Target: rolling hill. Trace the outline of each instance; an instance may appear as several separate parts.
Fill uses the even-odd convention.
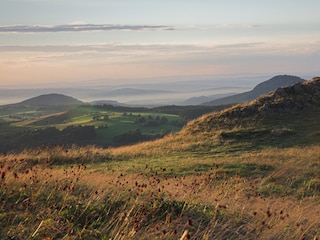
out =
[[[211,133],[219,137],[219,141],[247,142],[252,147],[290,147],[299,145],[302,146],[320,142],[320,129],[317,122],[320,121],[320,78],[311,79],[313,80],[298,83],[288,87],[279,88],[275,91],[267,95],[262,96],[248,103],[238,104],[225,110],[205,115],[193,121],[189,122],[182,132],[186,135],[197,135],[202,136]]]
[[[91,146],[80,147],[74,146],[68,148],[61,146],[50,147],[37,150],[27,149],[18,154],[6,153],[0,155],[0,193],[1,197],[0,206],[0,239],[23,239],[27,236],[38,239],[222,239],[320,239],[320,178],[319,174],[320,140],[320,77],[312,80],[281,88],[265,96],[260,97],[248,103],[239,104],[218,112],[210,113],[192,121],[180,132],[155,141],[119,148],[99,148]]]
[[[248,103],[238,104],[223,110],[206,114],[196,119],[191,121],[178,133],[172,136],[153,142],[143,144],[134,148],[128,148],[131,154],[143,152],[164,151],[172,152],[191,151],[197,153],[209,151],[235,151],[240,147],[241,151],[247,148],[253,150],[261,148],[303,146],[311,144],[316,144],[320,142],[320,129],[319,125],[320,117],[320,78],[316,77],[310,80],[298,83],[288,87],[279,88],[275,91],[260,97]],[[244,143],[249,145],[244,148]],[[203,150],[208,148],[211,150]]]
[[[313,78],[312,80],[305,82],[300,82],[288,87],[278,88],[276,91],[272,92],[268,95],[262,96],[248,103],[240,104],[234,106],[221,112],[206,115],[202,117],[194,122],[189,124],[187,128],[188,130],[206,131],[211,129],[224,128],[228,127],[231,128],[237,127],[241,125],[245,125],[266,123],[276,115],[279,118],[284,117],[282,121],[291,121],[286,117],[289,115],[299,114],[305,110],[312,109],[320,109],[320,78]]]
[[[215,100],[230,96],[231,95],[235,95],[235,93],[227,93],[223,94],[218,94],[210,96],[205,96],[193,97],[186,100],[182,102],[182,105],[188,105],[186,106],[193,105],[206,105],[202,103],[205,103],[210,102]]]
[[[120,89],[115,89],[109,92],[108,95],[109,96],[123,96],[121,95],[128,96],[128,95],[135,96],[146,95],[159,94],[163,94],[172,93],[172,91],[159,90],[149,89],[128,88],[127,88],[118,88]]]
[[[84,103],[72,97],[61,94],[57,94],[53,93],[52,94],[48,94],[42,95],[25,100],[17,104],[20,105],[30,105],[49,106],[63,106],[76,105],[80,105]]]
[[[209,102],[203,103],[203,105],[219,105],[232,104],[246,102],[250,101],[264,94],[268,94],[270,92],[275,90],[280,87],[289,86],[296,83],[306,81],[303,79],[295,76],[285,75],[279,75],[270,79],[259,84],[253,89],[250,91],[230,96],[217,99]]]

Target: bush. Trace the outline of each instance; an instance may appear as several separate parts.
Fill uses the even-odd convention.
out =
[[[136,130],[129,131],[127,132],[113,137],[113,141],[116,146],[125,145],[136,143],[146,140],[146,138],[141,132],[139,129],[134,129]]]

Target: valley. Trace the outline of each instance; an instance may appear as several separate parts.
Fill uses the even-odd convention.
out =
[[[1,185],[0,192],[1,238],[68,239],[320,239],[320,217],[320,151],[319,147],[320,137],[320,77],[278,89],[249,102],[222,108],[191,119],[180,130],[167,135],[162,138],[133,145],[106,148],[89,145],[55,146],[35,148],[27,148],[22,151],[2,153],[0,157]],[[162,115],[153,111],[124,111],[108,110],[104,107],[82,106],[68,110],[68,119],[63,111],[56,115],[48,116],[29,123],[34,128],[49,124],[61,129],[74,122],[98,127],[104,124],[111,125],[113,116],[119,122],[133,121],[139,113],[146,121],[150,114],[154,118],[164,116],[170,121],[177,119],[177,115],[165,115],[172,111],[179,112],[176,107],[161,108]],[[125,123],[121,123],[121,128],[125,128]]]
[[[288,0],[274,1],[195,1],[69,0],[1,0],[0,11],[0,240],[320,240],[320,35],[319,0],[292,1]]]
[[[33,147],[57,145],[70,145],[74,144],[85,145],[89,144],[103,147],[130,144],[158,138],[170,133],[179,131],[185,123],[183,119],[177,115],[158,112],[152,112],[152,110],[141,108],[137,109],[108,106],[101,106],[79,105],[78,106],[38,107],[40,106],[11,107],[7,107],[0,116],[1,122],[1,139],[0,148],[2,151],[21,150],[25,147]],[[36,137],[37,141],[30,140]]]

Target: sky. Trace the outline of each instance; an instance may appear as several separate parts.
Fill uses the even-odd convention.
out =
[[[166,78],[171,80],[202,76],[208,76],[213,79],[219,76],[250,75],[269,75],[284,74],[297,75],[301,77],[319,75],[320,51],[320,0],[314,0],[144,0],[0,0],[0,87],[8,87],[19,88],[29,86],[62,86],[93,82],[99,80],[105,83],[123,83],[148,82]]]

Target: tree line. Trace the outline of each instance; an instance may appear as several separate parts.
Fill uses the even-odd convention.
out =
[[[0,152],[9,151],[20,151],[26,148],[43,146],[60,145],[66,145],[64,146],[75,144],[79,146],[92,143],[96,136],[96,134],[94,126],[70,126],[62,130],[60,130],[54,127],[50,127],[38,129],[30,130],[24,130],[12,133],[8,133],[0,135]]]

